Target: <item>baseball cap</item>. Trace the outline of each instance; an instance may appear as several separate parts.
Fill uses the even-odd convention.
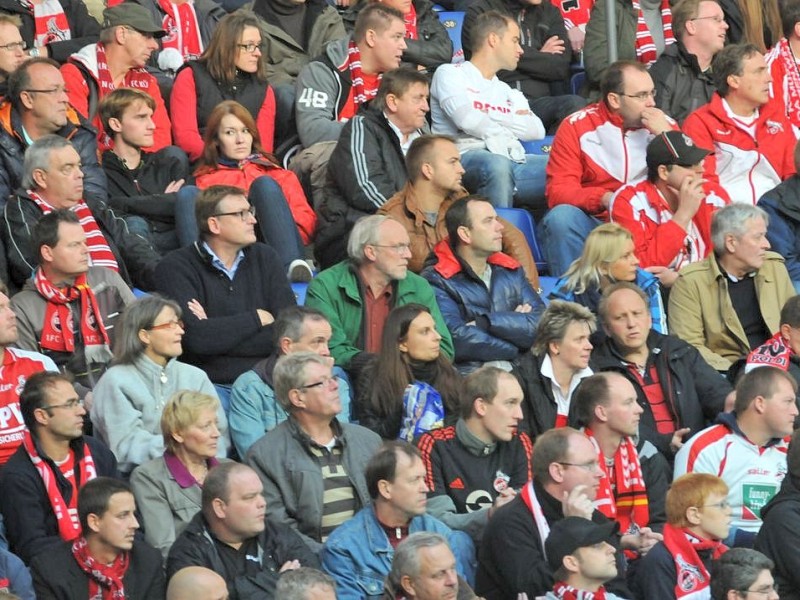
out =
[[[609,521],[602,524],[598,524],[590,520],[580,517],[566,517],[553,525],[545,543],[545,551],[549,565],[554,572],[561,567],[563,558],[574,553],[578,548],[590,546],[603,542],[611,543],[611,536],[618,531],[619,526],[616,521]]]
[[[149,11],[141,5],[131,1],[126,1],[110,8],[106,8],[103,12],[104,19],[103,28],[122,26],[126,26],[136,30],[142,33],[152,33],[157,39],[165,36],[167,32],[158,25]]]
[[[646,153],[647,166],[651,168],[660,165],[677,165],[687,167],[694,166],[703,160],[711,151],[697,147],[689,137],[680,131],[673,130],[658,135],[649,143]]]

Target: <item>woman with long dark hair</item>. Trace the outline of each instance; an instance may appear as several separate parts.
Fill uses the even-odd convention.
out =
[[[380,351],[371,365],[365,368],[359,382],[358,405],[360,424],[371,429],[386,439],[403,439],[411,441],[426,431],[444,426],[445,419],[458,417],[458,406],[460,379],[451,362],[441,351],[440,344],[441,337],[436,330],[433,317],[425,306],[413,303],[392,309],[385,323]]]

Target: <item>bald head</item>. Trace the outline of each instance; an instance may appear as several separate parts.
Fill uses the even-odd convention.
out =
[[[181,569],[170,579],[167,594],[167,600],[228,600],[228,593],[225,581],[218,573],[204,567],[192,566]]]

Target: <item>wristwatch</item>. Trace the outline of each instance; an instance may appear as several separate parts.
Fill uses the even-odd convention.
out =
[[[29,52],[29,56],[32,58],[41,56],[40,55],[40,51],[38,47],[32,47]]]

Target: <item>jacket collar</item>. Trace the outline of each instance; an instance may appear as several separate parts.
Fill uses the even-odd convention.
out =
[[[463,260],[458,257],[454,252],[449,243],[449,238],[445,238],[434,247],[434,253],[438,261],[433,269],[440,274],[443,278],[449,279],[461,272],[472,272]],[[487,261],[490,265],[502,267],[511,270],[520,268],[520,264],[513,258],[501,252],[496,252],[489,257]]]
[[[425,218],[425,213],[419,208],[416,191],[412,183],[409,180],[397,194],[401,200],[407,216],[414,219],[416,228],[421,228],[426,223]],[[451,193],[440,205],[437,216],[437,224],[443,219],[449,206],[456,200],[469,194],[463,187],[459,192]]]

